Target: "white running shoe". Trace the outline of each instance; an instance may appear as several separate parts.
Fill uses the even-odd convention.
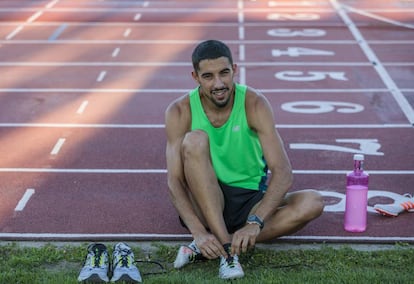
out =
[[[109,280],[108,275],[107,277],[109,264],[108,252],[106,246],[102,244],[97,243],[93,243],[88,246],[88,251],[83,268],[82,268],[78,277],[78,281],[81,282],[85,281],[92,282],[108,282]]]
[[[114,250],[112,256],[112,270],[113,276],[112,274],[111,282],[123,281],[134,282],[142,282],[142,278],[138,269],[134,263],[134,255],[130,247],[122,242],[115,245]]]
[[[396,200],[393,204],[377,204],[373,207],[377,212],[383,215],[392,217],[396,217],[401,213],[405,211],[412,212],[414,212],[414,197],[411,195],[407,193],[407,194],[402,195],[400,199]]]
[[[186,246],[181,246],[178,251],[178,253],[174,262],[174,268],[179,269],[190,263],[192,263],[198,260],[203,260],[204,258],[201,253],[199,249],[195,243],[195,241],[193,241],[190,245]]]
[[[244,277],[244,272],[239,262],[237,254],[233,256],[229,256],[225,258],[221,255],[220,260],[219,277],[222,279],[233,279],[240,278]]]

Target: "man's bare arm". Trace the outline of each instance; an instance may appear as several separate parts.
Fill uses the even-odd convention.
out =
[[[275,213],[277,209],[282,202],[286,193],[290,188],[292,181],[292,176],[291,165],[284,149],[282,140],[274,126],[273,112],[270,105],[265,97],[252,91],[246,97],[246,111],[250,127],[257,132],[259,137],[265,159],[272,174],[269,181],[268,188],[264,197],[256,209],[255,214],[264,220]],[[232,245],[232,254],[239,254],[246,251],[248,247],[255,246],[257,236],[261,233],[258,225],[246,225],[234,234]]]
[[[195,211],[192,203],[189,197],[189,193],[185,179],[183,164],[181,153],[181,146],[185,135],[189,129],[190,120],[189,115],[189,110],[184,108],[187,104],[175,102],[166,110],[166,124],[167,142],[166,153],[168,176],[169,193],[173,204],[185,224],[190,231],[197,245],[204,256],[210,259],[214,259],[220,255],[225,255],[226,253],[219,241],[214,235],[209,232],[199,218]]]
[[[183,170],[183,166],[181,154],[181,146],[185,133],[187,132],[188,118],[184,111],[178,100],[169,106],[166,111],[165,118],[167,141],[166,152],[166,156],[168,176],[168,184],[170,197],[173,204],[182,219],[191,233],[204,230],[204,227],[201,223],[194,210],[187,192],[185,179]]]
[[[273,111],[272,110],[270,104],[264,96],[260,95],[254,101],[253,107],[255,114],[249,122],[258,134],[263,151],[264,156],[271,174],[267,190],[263,199],[255,213],[263,219],[265,219],[271,215],[273,215],[282,202],[287,192],[291,186],[293,178],[291,166],[289,159],[284,148],[283,142],[279,134],[274,125]]]

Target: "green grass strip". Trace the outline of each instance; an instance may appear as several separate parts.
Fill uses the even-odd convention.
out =
[[[335,248],[328,245],[323,245],[316,249],[297,249],[281,250],[258,248],[239,257],[246,275],[244,278],[232,282],[249,284],[254,283],[413,283],[413,275],[414,247],[408,244],[397,244],[390,249],[366,251],[356,250],[346,246]],[[39,283],[52,284],[77,283],[77,277],[82,266],[86,253],[87,244],[60,246],[49,244],[36,247],[23,246],[14,243],[0,245],[0,283],[26,283],[35,284]],[[143,283],[216,283],[231,282],[218,280],[218,271],[219,261],[215,260],[191,264],[180,270],[175,270],[172,266],[178,247],[155,243],[150,255],[142,250],[140,246],[129,244],[133,249],[136,259],[159,261],[165,268],[164,274],[155,264],[136,263],[143,276]],[[108,246],[110,253],[112,248]]]

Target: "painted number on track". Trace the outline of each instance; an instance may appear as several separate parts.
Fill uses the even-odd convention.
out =
[[[281,1],[268,1],[268,7],[289,6],[314,6],[318,5],[309,1],[294,1],[290,0],[288,3],[284,3]]]
[[[272,37],[321,37],[326,35],[326,31],[319,29],[310,29],[294,30],[286,28],[280,28],[276,29],[271,29],[267,31],[267,34]]]
[[[345,210],[346,195],[343,193],[338,192],[334,191],[319,191],[319,193],[323,196],[327,198],[331,198],[339,200],[336,203],[332,204],[327,204],[324,208],[324,212],[344,212]],[[401,195],[400,194],[388,191],[372,190],[370,189],[368,192],[368,199],[374,198],[375,197],[379,197],[383,198],[384,197],[390,199],[394,202],[401,199]],[[372,212],[372,213],[376,212],[374,208],[373,207],[368,205],[367,210],[368,212]]]
[[[347,81],[348,79],[346,77],[344,72],[336,72],[314,71],[310,71],[306,72],[298,71],[282,71],[275,74],[275,77],[280,80],[289,81],[297,81],[301,82],[308,81],[318,81],[323,80],[329,77],[330,78],[336,80]]]
[[[289,20],[300,21],[308,21],[317,20],[321,17],[317,14],[313,14],[299,13],[294,14],[276,13],[270,13],[272,14],[268,14],[267,18],[268,20],[279,21]]]
[[[355,148],[343,146],[325,144],[307,143],[292,143],[289,145],[290,149],[309,150],[337,151],[340,152],[349,153],[370,155],[377,156],[383,156],[385,153],[377,151],[381,148],[381,145],[377,139],[335,139],[336,143],[358,144],[360,148]]]
[[[272,50],[272,56],[274,57],[278,57],[286,55],[291,57],[308,56],[331,56],[335,55],[335,53],[331,51],[327,51],[323,50],[306,48],[300,47],[288,47],[287,50],[273,49]]]
[[[333,101],[297,101],[293,102],[289,102],[281,104],[281,108],[285,111],[293,113],[310,114],[318,114],[331,112],[335,111],[339,113],[356,113],[360,112],[364,110],[364,106],[358,104],[345,102]]]

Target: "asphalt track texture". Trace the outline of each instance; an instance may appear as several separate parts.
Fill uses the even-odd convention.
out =
[[[414,213],[405,213],[393,219],[375,213],[372,206],[378,203],[391,203],[403,193],[414,193],[414,110],[414,56],[412,50],[414,42],[414,1],[211,1],[55,1],[0,1],[0,240],[189,240],[188,232],[180,226],[176,213],[169,200],[166,181],[164,111],[169,102],[196,86],[191,77],[190,53],[197,43],[210,37],[228,42],[239,66],[238,81],[253,86],[265,94],[274,109],[276,125],[281,134],[294,169],[294,190],[313,188],[325,195],[325,213],[298,233],[280,240],[307,242],[348,242],[377,243],[414,242]],[[362,153],[366,156],[365,168],[370,174],[368,227],[365,233],[349,233],[342,230],[346,172],[351,170],[353,153]]]

